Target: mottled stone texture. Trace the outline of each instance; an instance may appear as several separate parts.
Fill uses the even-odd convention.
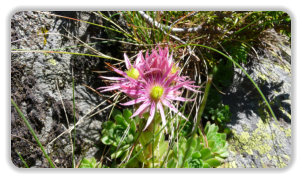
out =
[[[73,116],[73,102],[72,71],[73,71],[75,87],[76,115],[75,119],[78,120],[93,108],[103,101],[102,97],[83,85],[89,86],[94,89],[101,85],[97,75],[93,70],[102,70],[104,66],[103,59],[76,55],[51,53],[26,53],[25,52],[11,53],[11,96],[25,115],[36,132],[39,138],[57,167],[71,167],[72,151],[68,133],[59,138],[51,144],[48,144],[57,136],[73,125],[74,121]],[[89,36],[102,37],[103,32],[101,28],[96,28],[86,23],[60,18],[42,13],[26,11],[13,14],[11,21],[11,45],[12,51],[16,50],[40,50],[61,49],[58,51],[69,51],[77,53],[90,53],[87,49],[80,46],[79,39],[87,43],[91,43]],[[19,167],[23,165],[16,152],[20,152],[30,167],[49,167],[48,163],[45,159],[25,125],[12,106],[11,109],[11,157],[13,164]],[[77,139],[75,151],[77,155],[76,162],[80,161],[82,157],[98,155],[99,149],[94,146],[99,143],[101,124],[104,119],[106,119],[105,113],[101,112],[83,122],[76,131]],[[101,23],[91,13],[81,12],[50,12],[53,14],[66,16],[88,21],[95,23]],[[66,117],[64,110],[56,85],[57,82],[60,91],[67,115]],[[101,51],[107,52],[108,50],[93,46]],[[105,103],[98,109],[106,107],[107,103]]]
[[[222,167],[241,168],[282,168],[288,166],[291,160],[291,133],[291,75],[290,58],[291,54],[290,47],[284,38],[271,31],[269,37],[276,39],[274,44],[274,41],[270,40],[270,47],[263,50],[257,50],[257,56],[253,56],[251,60],[257,63],[246,64],[245,68],[259,86],[269,102],[279,121],[275,122],[260,95],[252,84],[244,74],[240,70],[236,70],[232,85],[224,98],[224,103],[229,105],[232,116],[231,121],[227,126],[231,128],[232,134],[229,138],[230,147],[229,145],[230,155]]]

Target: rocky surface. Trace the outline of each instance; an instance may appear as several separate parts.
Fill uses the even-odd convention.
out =
[[[55,138],[74,124],[73,115],[73,96],[72,71],[74,75],[76,112],[76,120],[80,119],[92,109],[103,101],[103,98],[84,85],[90,86],[93,90],[101,85],[97,73],[91,72],[94,70],[101,70],[104,66],[104,59],[66,54],[49,53],[15,52],[11,54],[11,96],[25,115],[38,135],[38,137],[46,148],[56,166],[61,167],[71,167],[71,148],[70,139],[68,133],[49,144]],[[60,18],[43,13],[30,12],[18,12],[12,16],[11,25],[12,51],[19,50],[38,50],[63,49],[60,51],[70,51],[78,53],[91,53],[78,45],[82,45],[76,37],[87,43],[93,43],[89,36],[99,37],[103,37],[105,33],[101,28],[96,28],[86,23]],[[49,167],[48,163],[44,158],[40,150],[25,125],[12,106],[11,125],[11,157],[14,164],[19,167],[23,165],[16,152],[19,152],[28,163],[30,167]],[[90,118],[85,119],[77,128],[76,133],[76,153],[80,154],[76,161],[80,161],[81,157],[98,155],[99,149],[94,146],[100,142],[99,137],[102,120],[104,120],[106,113],[101,112]],[[80,12],[51,12],[56,15],[65,15],[71,17],[96,23],[101,23],[98,19],[90,13]],[[100,46],[93,46],[101,51],[111,53]],[[108,104],[105,101],[98,109],[105,108]],[[67,120],[63,107],[62,102],[63,101],[67,116]],[[60,94],[63,97],[61,102]]]
[[[257,83],[266,97],[269,101],[272,108],[276,115],[278,122],[274,121],[270,114],[259,93],[249,80],[240,70],[236,70],[233,81],[233,83],[224,98],[224,103],[229,105],[232,114],[231,121],[228,125],[231,129],[232,135],[229,139],[229,143],[230,155],[222,167],[233,168],[282,168],[288,166],[291,160],[291,146],[292,142],[291,137],[291,83],[290,58],[291,54],[289,45],[284,43],[276,43],[274,49],[259,51],[258,60],[255,55],[251,61],[258,61],[251,65],[247,65],[245,69]],[[276,33],[270,32],[270,38]],[[281,39],[282,37],[276,35],[275,38]]]

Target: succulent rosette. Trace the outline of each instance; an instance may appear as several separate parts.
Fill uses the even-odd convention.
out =
[[[144,130],[149,126],[153,119],[156,111],[159,111],[162,121],[162,125],[166,125],[166,119],[164,111],[164,107],[167,107],[178,115],[186,119],[186,117],[179,112],[177,108],[173,105],[173,101],[191,101],[193,100],[181,97],[182,92],[180,91],[183,87],[194,92],[198,92],[195,88],[199,87],[194,85],[193,86],[194,81],[190,81],[188,77],[179,75],[180,69],[173,59],[173,54],[169,55],[169,51],[167,47],[162,50],[159,46],[157,50],[153,48],[150,56],[147,51],[144,59],[141,50],[132,66],[129,59],[125,53],[124,57],[127,70],[125,72],[113,67],[111,69],[123,77],[108,77],[100,76],[102,78],[114,81],[111,86],[101,87],[97,89],[102,89],[102,92],[117,90],[121,91],[133,99],[132,100],[122,104],[126,106],[140,104],[136,111],[135,111],[131,117],[141,115],[146,112],[149,112],[149,116]]]

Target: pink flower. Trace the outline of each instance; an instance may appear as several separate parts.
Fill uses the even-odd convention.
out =
[[[118,69],[112,66],[110,66],[112,70],[122,76],[123,77],[110,77],[100,76],[101,78],[110,80],[115,81],[117,82],[112,84],[112,86],[106,86],[97,88],[98,90],[103,89],[99,92],[103,92],[115,90],[119,90],[123,92],[129,94],[127,95],[133,98],[137,97],[132,92],[137,90],[136,88],[140,85],[138,80],[137,80],[139,77],[139,73],[137,69],[138,68],[142,65],[141,60],[143,57],[141,51],[138,55],[134,65],[131,65],[130,61],[126,54],[124,54],[124,57],[127,70],[125,72]]]
[[[162,49],[159,46],[158,53],[154,48],[151,54],[146,53],[145,60],[143,57],[142,52],[139,53],[134,65],[131,64],[127,56],[125,55],[125,60],[127,71],[123,72],[113,67],[111,68],[123,77],[101,77],[103,78],[118,81],[111,86],[98,88],[104,90],[100,92],[115,90],[119,90],[123,92],[134,100],[121,104],[127,106],[137,104],[141,104],[131,117],[137,116],[149,111],[149,116],[144,130],[149,126],[153,119],[156,111],[159,111],[162,120],[162,124],[166,126],[166,120],[164,112],[164,106],[166,106],[178,115],[186,119],[186,117],[182,115],[172,103],[174,101],[191,101],[193,100],[181,97],[181,88],[186,88],[192,91],[198,92],[195,88],[199,86],[191,85],[195,82],[189,80],[188,77],[179,76],[179,70],[178,65],[174,63],[172,54],[169,56],[168,48]]]

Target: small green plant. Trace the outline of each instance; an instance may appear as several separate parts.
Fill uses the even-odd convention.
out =
[[[234,60],[238,63],[247,63],[247,59],[250,48],[244,43],[242,42],[229,42],[225,44],[225,49]]]
[[[205,130],[205,136],[199,136],[197,135],[192,138],[188,139],[184,137],[180,137],[178,144],[174,146],[170,154],[169,159],[167,166],[169,168],[180,168],[183,164],[183,167],[188,168],[214,168],[219,166],[228,155],[227,145],[226,138],[226,134],[222,133],[218,133],[218,127],[214,124],[207,123]],[[186,154],[187,148],[188,150],[188,157],[184,160]],[[192,140],[190,148],[188,149],[189,145],[189,140]]]
[[[220,161],[214,158],[209,148],[204,148],[204,145],[202,144],[202,140],[200,136],[196,136],[193,138],[188,140],[193,140],[191,146],[191,147],[188,152],[188,156],[184,162],[184,157],[187,149],[188,147],[188,141],[186,138],[182,137],[179,139],[178,143],[179,144],[174,146],[172,152],[170,156],[171,159],[168,162],[167,167],[170,168],[179,168],[183,165],[184,168],[205,168],[216,167],[220,165]]]
[[[180,135],[185,137],[189,135],[192,131],[193,125],[190,121],[182,120],[180,122],[179,128],[181,129],[180,131]]]
[[[104,122],[103,126],[102,135],[101,141],[106,145],[110,145],[111,147],[111,159],[115,159],[121,157],[123,161],[123,159],[128,155],[130,147],[134,142],[134,141],[137,137],[138,133],[136,131],[136,124],[135,120],[131,119],[130,118],[132,114],[131,110],[125,109],[124,108],[123,113],[120,111],[115,109],[113,112],[113,117],[115,121],[108,121]]]
[[[161,120],[160,115],[156,115],[154,120],[151,124],[149,130],[147,130],[141,133],[141,135],[139,139],[139,143],[136,147],[134,153],[136,153],[140,151],[140,150],[144,150],[138,155],[137,160],[137,165],[138,165],[149,168],[154,168],[154,167],[158,168],[162,163],[164,157],[168,150],[169,144],[169,142],[165,140],[165,138],[164,131],[161,131],[161,126],[159,125]],[[155,137],[152,141],[150,144],[150,138],[151,140],[153,136]],[[160,134],[156,137],[154,135],[156,134]]]
[[[82,159],[82,160],[80,164],[79,168],[107,168],[107,167],[100,163],[98,163],[94,157],[90,158],[86,158]]]
[[[228,144],[226,140],[226,136],[227,137],[225,133],[220,133],[218,132],[219,128],[218,126],[214,124],[210,124],[210,122],[208,122],[205,127],[204,130],[205,136],[207,137],[202,138],[202,142],[204,146],[204,147],[208,147],[211,151],[211,152],[215,157],[217,159],[221,161],[223,161],[228,155]]]
[[[207,113],[207,116],[205,116],[206,119],[210,119],[214,122],[219,123],[226,123],[230,121],[231,114],[229,110],[229,106],[227,105],[225,105],[221,103],[220,102],[217,106],[217,108],[214,108],[210,107]]]

